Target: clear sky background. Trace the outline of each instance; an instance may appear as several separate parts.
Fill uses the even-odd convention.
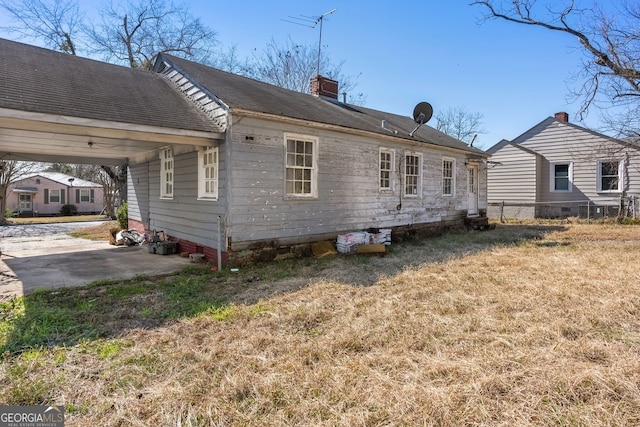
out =
[[[554,113],[564,111],[569,113],[570,121],[592,128],[599,127],[597,114],[593,112],[580,124],[575,115],[579,105],[569,98],[570,89],[578,84],[572,77],[579,71],[583,56],[575,39],[565,34],[499,20],[481,21],[486,9],[470,5],[468,0],[429,1],[319,0],[308,2],[297,0],[258,0],[248,1],[186,0],[191,12],[216,32],[221,47],[236,46],[241,57],[263,50],[272,39],[283,46],[289,36],[295,43],[318,44],[319,26],[312,28],[287,22],[299,18],[315,18],[331,10],[337,10],[323,21],[322,49],[334,63],[345,61],[341,72],[353,78],[357,91],[365,94],[367,107],[411,117],[415,104],[425,101],[433,105],[434,113],[458,106],[472,113],[480,113],[486,133],[479,135],[474,145],[486,149],[504,138],[511,140]],[[82,0],[81,5],[87,14],[95,13],[98,2]]]

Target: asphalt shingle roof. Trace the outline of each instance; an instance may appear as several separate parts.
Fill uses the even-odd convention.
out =
[[[474,148],[427,125],[420,127],[411,138],[409,134],[416,126],[413,118],[343,103],[336,100],[293,91],[241,76],[226,72],[197,63],[168,55],[161,55],[159,59],[167,61],[194,81],[198,83],[222,101],[233,110],[238,109],[281,116],[365,131],[443,146],[471,152],[482,155],[487,155],[482,151]],[[387,130],[382,128],[382,120],[386,121]],[[412,112],[413,106],[407,106]],[[392,130],[398,130],[396,135]]]
[[[202,131],[216,131],[207,117],[183,96],[172,88],[165,79],[156,73],[124,67],[61,53],[0,38],[0,108],[32,112],[179,129]]]
[[[102,187],[101,185],[90,181],[79,178],[74,177],[63,173],[58,172],[54,172],[41,171],[23,177],[20,181],[28,179],[35,177],[42,177],[61,184],[65,185],[69,185],[69,179],[73,178],[73,188],[84,187],[89,188]]]

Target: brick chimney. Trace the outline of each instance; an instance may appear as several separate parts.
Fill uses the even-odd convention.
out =
[[[555,119],[561,122],[569,123],[569,117],[568,113],[564,112],[559,112],[555,113]]]
[[[312,95],[317,96],[322,96],[331,98],[338,99],[338,82],[336,81],[320,75],[317,75],[311,79],[310,84],[310,91]]]

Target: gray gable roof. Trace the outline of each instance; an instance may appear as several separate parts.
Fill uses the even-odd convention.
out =
[[[461,150],[486,157],[483,151],[472,147],[427,125],[420,127],[411,138],[408,134],[417,126],[412,118],[339,102],[335,99],[320,97],[285,89],[249,78],[226,72],[201,64],[161,53],[157,59],[155,69],[161,70],[164,64],[168,64],[214,97],[219,99],[233,112],[247,111],[302,120],[369,132]],[[382,126],[382,120],[386,120],[386,130]],[[412,110],[413,106],[407,108]]]
[[[207,117],[167,84],[166,80],[155,73],[133,69],[69,55],[0,38],[0,108],[30,112],[170,128],[200,131],[215,131]]]
[[[539,133],[553,124],[558,124],[584,132],[601,138],[620,143],[624,143],[623,141],[583,127],[573,123],[561,121],[553,117],[548,117],[517,137],[512,142],[515,144],[519,144],[530,139],[534,135]]]

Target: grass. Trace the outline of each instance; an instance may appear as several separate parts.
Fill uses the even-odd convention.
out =
[[[76,215],[74,216],[64,216],[42,217],[11,218],[7,218],[8,224],[43,224],[50,223],[73,222],[96,221],[104,220],[109,219],[104,215]]]
[[[386,257],[339,256],[241,267],[239,272],[212,272],[205,267],[193,267],[175,275],[96,283],[86,287],[44,292],[0,303],[0,400],[6,404],[65,404],[68,425],[291,426],[384,426],[517,425],[603,426],[640,424],[640,272],[640,226],[611,224],[507,224],[488,232],[457,233],[410,243],[394,244]]]

